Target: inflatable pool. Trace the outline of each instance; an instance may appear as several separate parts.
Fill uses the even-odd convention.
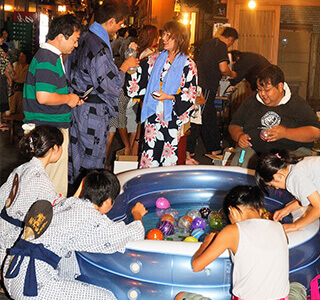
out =
[[[231,295],[232,267],[227,250],[203,271],[195,273],[191,267],[191,259],[200,244],[180,241],[169,241],[146,240],[129,243],[124,254],[116,253],[111,255],[88,253],[76,253],[82,275],[77,279],[96,285],[104,287],[110,290],[121,300],[128,299],[132,300],[139,299],[145,300],[152,299],[172,299],[179,292],[184,290],[200,293],[213,299],[230,300]],[[226,193],[235,185],[244,184],[254,185],[253,171],[237,167],[191,166],[178,166],[139,170],[123,173],[118,175],[122,188],[120,195],[109,215],[114,220],[130,221],[130,210],[136,202],[142,202],[150,212],[151,220],[147,219],[149,214],[144,217],[146,231],[154,226],[155,202],[160,197],[166,197],[170,202],[172,207],[182,210],[193,208],[209,207],[213,209],[219,208]],[[308,287],[311,279],[320,273],[320,248],[319,219],[308,226],[299,231],[288,234],[290,259],[290,281],[297,281]],[[293,198],[285,191],[275,190],[271,196],[266,198],[265,208],[272,212],[280,208]],[[290,222],[301,215],[304,211],[299,211],[296,215],[288,217],[286,221]]]

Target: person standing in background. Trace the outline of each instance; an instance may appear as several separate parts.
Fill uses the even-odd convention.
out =
[[[217,123],[217,113],[214,102],[218,89],[220,79],[224,76],[229,76],[233,78],[237,75],[234,71],[230,70],[229,65],[228,48],[232,46],[236,39],[238,39],[238,34],[237,30],[231,27],[226,27],[219,37],[210,39],[202,45],[199,56],[196,63],[199,71],[199,86],[202,88],[203,94],[206,100],[202,115],[202,125],[201,132],[206,151],[208,153],[214,155],[220,154],[222,151],[220,143],[220,135]]]
[[[42,45],[33,58],[30,65],[23,91],[23,106],[25,118],[24,123],[33,124],[25,127],[33,128],[38,125],[49,125],[57,127],[62,131],[64,137],[64,141],[62,145],[62,155],[58,162],[47,166],[46,171],[54,185],[57,193],[66,196],[68,187],[67,179],[68,157],[69,129],[71,118],[71,109],[75,107],[83,104],[83,100],[79,99],[79,96],[73,93],[69,93],[67,83],[62,57],[63,54],[70,54],[78,44],[78,40],[80,36],[80,30],[81,26],[77,18],[69,14],[54,18],[50,25],[47,37],[48,41]]]
[[[260,71],[265,67],[269,66],[270,62],[263,56],[257,53],[249,52],[242,52],[238,50],[233,50],[230,52],[232,56],[232,60],[234,64],[233,69],[238,75],[234,78],[229,80],[231,85],[233,86],[245,79],[249,82],[252,92],[256,91],[257,87],[257,78]]]
[[[109,121],[111,117],[117,117],[118,107],[118,99],[125,80],[125,74],[129,68],[138,66],[139,60],[132,56],[125,60],[118,70],[113,61],[113,55],[109,37],[114,34],[120,29],[129,13],[127,4],[111,0],[104,2],[95,12],[95,22],[90,26],[89,30],[82,35],[79,42],[79,46],[75,52],[66,58],[66,68],[70,85],[70,90],[80,95],[93,86],[93,91],[87,98],[84,105],[73,110],[72,115],[72,121],[70,133],[69,164],[68,178],[70,184],[74,184],[76,180],[80,182],[83,177],[89,169],[106,167],[106,147],[109,131]]]
[[[117,67],[120,68],[121,64],[122,66],[123,61],[120,54],[120,50],[128,30],[127,28],[120,28],[117,33],[117,38],[111,42],[111,47],[113,52],[114,62]]]

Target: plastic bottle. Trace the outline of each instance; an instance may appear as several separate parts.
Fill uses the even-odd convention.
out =
[[[137,57],[137,55],[136,51],[132,48],[128,48],[125,52],[125,59],[129,58],[131,56]],[[137,71],[137,67],[131,67],[133,68],[129,68],[127,72],[128,74],[132,74],[136,72]]]

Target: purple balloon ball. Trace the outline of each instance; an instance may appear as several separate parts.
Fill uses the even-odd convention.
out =
[[[196,228],[200,228],[204,230],[205,230],[206,226],[206,223],[204,219],[200,218],[195,218],[192,223],[191,226],[191,228],[192,230]]]
[[[167,236],[167,235],[171,235],[174,234],[174,227],[172,223],[168,221],[161,221],[159,224],[158,228],[163,234]]]

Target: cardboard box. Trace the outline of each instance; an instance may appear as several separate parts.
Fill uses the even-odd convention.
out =
[[[212,159],[212,164],[219,166],[227,166],[231,164],[231,161],[234,154],[234,148],[232,147],[230,148],[225,148],[222,155],[218,155],[204,154],[208,157]]]
[[[114,162],[114,171],[113,169],[114,174],[116,174],[127,171],[137,169],[138,167],[138,156],[134,156],[124,155],[125,149],[121,149],[116,152],[116,159]]]

